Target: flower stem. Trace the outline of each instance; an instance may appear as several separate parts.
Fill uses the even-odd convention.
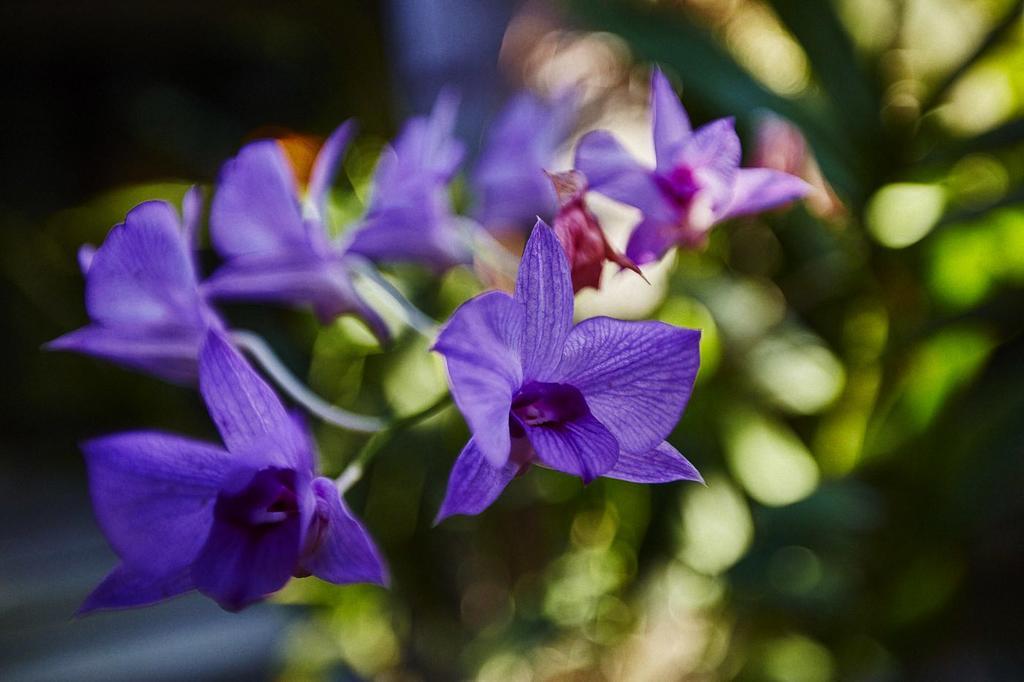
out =
[[[336,479],[337,488],[343,494],[361,479],[367,465],[398,433],[430,417],[450,405],[452,401],[451,395],[446,392],[435,401],[421,410],[408,416],[398,418],[392,422],[384,429],[373,434],[362,448]]]
[[[232,339],[237,346],[249,354],[266,372],[282,390],[311,413],[324,421],[347,430],[366,433],[378,433],[388,426],[384,419],[349,412],[329,403],[317,395],[291,373],[280,360],[263,338],[252,332],[241,330],[231,332]]]
[[[354,272],[368,281],[392,303],[391,307],[399,313],[408,326],[428,339],[433,340],[436,336],[439,324],[409,301],[401,291],[390,282],[367,260],[350,256]]]

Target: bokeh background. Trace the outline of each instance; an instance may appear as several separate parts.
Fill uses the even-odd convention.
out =
[[[537,3],[477,0],[136,3],[4,2],[0,7],[0,309],[4,321],[0,451],[0,678],[5,680],[236,679],[312,680],[1012,680],[1024,678],[1024,298],[1024,3],[1011,0],[705,0]],[[472,149],[504,98],[524,86],[546,94],[573,84],[585,103],[580,129],[609,126],[636,152],[650,157],[645,85],[652,61],[669,72],[696,122],[735,114],[749,158],[802,173],[820,188],[814,198],[789,211],[725,224],[702,252],[681,254],[649,272],[651,287],[622,276],[578,299],[580,313],[653,318],[704,329],[703,362],[694,398],[671,440],[702,470],[709,485],[640,486],[602,479],[591,485],[534,468],[482,516],[430,527],[451,464],[467,435],[461,417],[451,408],[389,443],[351,498],[390,560],[393,590],[296,581],[274,601],[232,617],[196,596],[138,611],[72,620],[78,602],[115,561],[92,521],[77,441],[123,428],[153,427],[215,437],[196,394],[86,358],[42,353],[39,345],[86,322],[75,252],[81,242],[98,242],[132,205],[147,198],[179,199],[189,182],[212,183],[220,163],[248,139],[280,130],[321,137],[345,117],[358,117],[363,135],[348,158],[333,209],[341,218],[358,214],[377,153],[406,115],[426,111],[440,86],[453,83],[464,95],[459,130]],[[231,319],[263,333],[294,370],[326,397],[368,412],[410,413],[444,392],[443,370],[420,339],[405,335],[394,350],[382,354],[352,321],[321,328],[303,312],[235,307]],[[453,270],[439,284],[414,268],[392,272],[416,303],[440,319],[481,286],[471,270]],[[326,469],[335,473],[363,441],[328,427],[317,428]],[[619,245],[636,214],[597,199],[593,205]]]

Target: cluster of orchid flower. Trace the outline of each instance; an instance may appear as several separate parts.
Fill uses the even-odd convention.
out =
[[[401,300],[374,269],[380,264],[412,260],[438,271],[469,261],[480,246],[480,230],[554,210],[553,229],[538,218],[520,261],[513,295],[491,290],[462,304],[436,334],[433,347],[446,361],[451,396],[467,421],[472,436],[454,463],[437,522],[454,514],[478,514],[493,502],[512,479],[536,463],[590,481],[600,476],[645,483],[701,479],[696,469],[665,439],[681,418],[699,367],[699,332],[654,321],[624,321],[601,317],[573,323],[574,291],[597,284],[606,259],[634,271],[676,246],[693,247],[720,220],[777,206],[807,193],[805,182],[779,171],[740,168],[740,143],[729,118],[694,130],[664,75],[653,72],[652,107],[656,169],[648,169],[628,155],[609,132],[591,132],[578,142],[574,171],[545,175],[571,126],[574,104],[570,96],[548,105],[527,94],[513,101],[492,129],[471,179],[478,198],[472,220],[453,213],[448,188],[462,161],[464,148],[453,136],[456,101],[443,93],[430,116],[411,119],[377,164],[369,206],[359,225],[334,239],[327,230],[327,194],[354,127],[346,122],[325,141],[303,184],[277,140],[249,143],[222,169],[209,210],[210,240],[224,263],[201,282],[194,246],[202,212],[202,195],[194,188],[184,197],[182,219],[167,202],[149,201],[133,208],[99,248],[83,247],[80,254],[90,325],[55,340],[49,347],[91,354],[179,383],[197,383],[223,446],[148,430],[96,438],[83,444],[96,519],[121,561],[84,602],[81,612],[148,604],[196,589],[230,611],[240,609],[280,589],[294,576],[312,575],[331,583],[387,582],[387,571],[372,538],[345,505],[343,495],[362,471],[349,466],[336,480],[319,475],[313,440],[299,411],[290,411],[241,354],[246,351],[300,407],[337,425],[368,433],[388,427],[382,419],[353,414],[322,401],[289,375],[258,337],[229,327],[212,302],[243,300],[309,306],[324,323],[344,314],[358,315],[385,345],[390,331],[381,316],[361,297],[352,279],[364,274]],[[589,190],[640,208],[643,215],[623,254],[613,249],[584,201]]]

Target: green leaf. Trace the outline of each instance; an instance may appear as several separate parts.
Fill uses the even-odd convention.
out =
[[[920,161],[925,164],[936,163],[950,163],[970,153],[1001,150],[1013,145],[1024,143],[1024,118],[1019,118],[1007,122],[969,139],[956,141],[952,144],[932,150]]]
[[[860,66],[852,41],[839,20],[831,2],[807,2],[803,0],[771,0],[771,4],[787,28],[803,47],[821,86],[831,99],[837,116],[842,121],[847,132],[864,145],[875,143],[881,134],[879,114],[880,101],[871,81]]]

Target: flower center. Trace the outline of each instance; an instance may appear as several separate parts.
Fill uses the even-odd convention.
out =
[[[218,498],[215,513],[218,517],[229,521],[237,525],[249,527],[277,523],[298,512],[298,498],[295,491],[295,472],[287,469],[268,468],[258,471],[244,487],[237,492],[222,492]]]
[[[711,228],[715,221],[715,208],[714,195],[707,178],[702,178],[700,173],[687,166],[676,166],[669,174],[657,176],[657,183],[666,196],[680,211],[678,228],[683,232],[683,236],[689,236],[696,240],[702,239],[705,232]]]
[[[556,426],[579,418],[589,414],[590,410],[581,392],[570,384],[531,382],[524,385],[513,398],[511,414],[519,422],[520,430],[522,425],[529,426]],[[514,428],[513,435],[517,435]],[[510,425],[514,425],[510,419]]]
[[[674,167],[671,172],[666,175],[659,175],[656,179],[659,186],[672,202],[680,208],[685,208],[692,199],[703,187],[696,173],[688,165]]]

